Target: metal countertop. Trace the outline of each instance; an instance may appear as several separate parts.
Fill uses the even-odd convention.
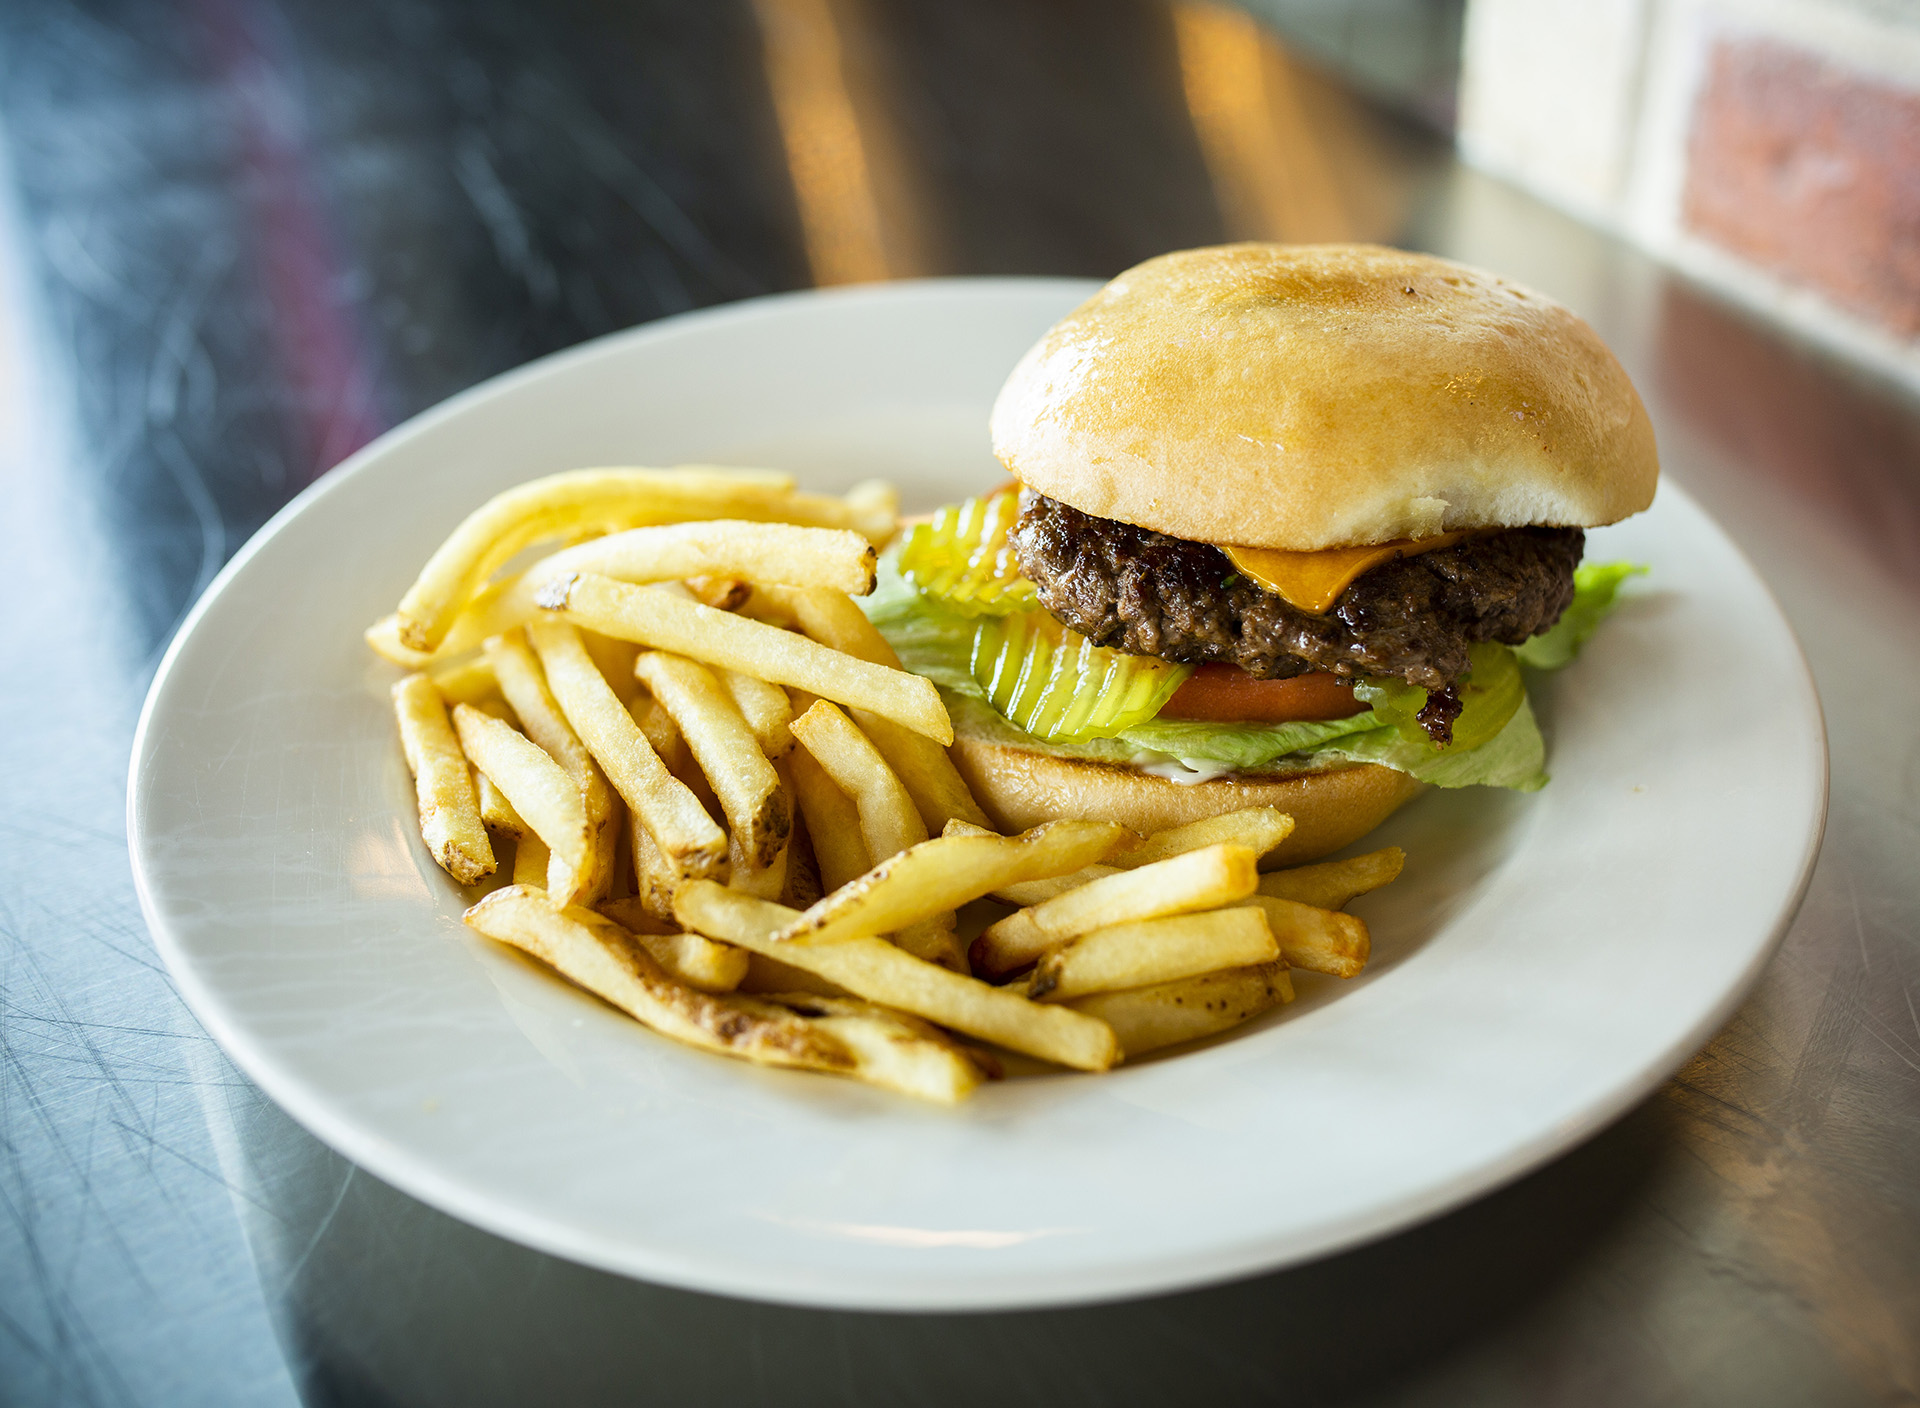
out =
[[[0,1083],[0,1399],[11,1404],[697,1402],[943,1403],[1894,1404],[1920,1397],[1920,405],[1755,321],[1619,243],[1455,163],[1442,139],[1381,111],[1215,10],[1150,4],[776,0],[704,5],[211,0],[149,5],[23,0],[0,11]],[[1226,1287],[1115,1306],[1011,1315],[893,1317],[769,1308],[627,1282],[530,1252],[450,1220],[357,1171],[299,1129],[236,1073],[183,1008],[145,935],[125,857],[124,776],[133,722],[160,650],[211,574],[281,502],[377,431],[526,358],[651,317],[828,278],[941,272],[1106,275],[1159,250],[1251,235],[1388,239],[1492,267],[1571,303],[1616,347],[1651,408],[1667,474],[1699,497],[1751,555],[1801,635],[1828,713],[1834,781],[1825,850],[1785,946],[1734,1020],[1657,1094],[1585,1146],[1502,1191],[1413,1231],[1324,1262]],[[790,179],[788,157],[823,100],[837,100],[866,140],[868,205]]]

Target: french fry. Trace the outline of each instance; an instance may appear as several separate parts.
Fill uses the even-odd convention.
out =
[[[544,888],[550,865],[550,851],[546,844],[530,828],[516,839],[512,881],[514,885]]]
[[[1261,912],[1256,909],[1233,908],[1118,924],[1101,928],[1045,953],[1038,962],[1027,993],[1034,1000],[1064,1001],[1090,994],[1152,985],[1222,969],[1280,960],[1281,951]]]
[[[959,818],[986,828],[988,820],[943,747],[933,740],[865,709],[854,709],[853,719],[866,732],[911,795],[929,833],[938,835],[949,820]],[[845,654],[885,668],[902,668],[896,652],[846,592],[823,588],[804,590],[774,588],[762,590],[811,638]]]
[[[450,723],[444,702],[428,676],[416,672],[395,683],[391,693],[406,761],[415,782],[416,801],[423,840],[436,862],[463,884],[472,884],[494,872],[496,865],[466,757]]]
[[[711,608],[728,611],[737,611],[752,597],[752,584],[735,576],[702,576],[684,579],[682,583],[696,601]]]
[[[431,652],[416,650],[404,644],[400,638],[400,619],[397,613],[391,613],[375,622],[364,631],[363,638],[374,652],[389,662],[411,671],[424,670],[433,663],[434,657]]]
[[[860,533],[787,524],[719,520],[656,525],[595,537],[542,558],[513,579],[481,588],[454,620],[439,648],[439,654],[472,647],[488,636],[503,633],[538,617],[537,596],[550,581],[585,571],[633,584],[667,583],[694,576],[719,592],[708,606],[731,611],[751,590],[741,578],[871,591],[876,554]],[[377,623],[367,637],[376,649],[390,649],[384,623]]]
[[[871,710],[854,709],[849,714],[871,740],[906,789],[930,835],[938,835],[949,821],[958,819],[985,825],[988,820],[954,765],[946,749],[929,737],[916,733]]]
[[[848,657],[805,638],[738,615],[715,610],[661,591],[627,585],[597,574],[585,573],[548,582],[539,595],[539,605],[581,625],[653,648],[811,692],[846,705],[870,709],[944,745],[952,742],[951,721],[934,685],[925,678]]]
[[[1093,881],[1036,906],[1016,912],[986,929],[973,944],[971,955],[975,968],[994,974],[1009,973],[1039,958],[1048,948],[1094,930],[1114,925],[1214,908],[1246,898],[1255,891],[1257,879],[1255,853],[1243,846],[1215,845]]]
[[[951,1104],[966,1099],[987,1075],[972,1056],[945,1034],[921,1020],[856,999],[824,997],[803,991],[772,994],[763,1000],[807,1018],[813,1026],[840,1040],[855,1054],[859,1064],[854,1074],[865,1082],[935,1102]]]
[[[1217,815],[1149,835],[1136,845],[1118,852],[1111,863],[1122,868],[1134,869],[1178,855],[1221,844],[1243,846],[1252,850],[1259,859],[1281,843],[1295,829],[1292,817],[1272,807],[1256,807]]]
[[[1107,1022],[1113,1028],[1128,1059],[1170,1045],[1199,1039],[1240,1025],[1295,996],[1285,963],[1269,963],[1220,971],[1135,989],[1095,994],[1077,999],[1070,1004],[1074,1009]]]
[[[1259,894],[1328,910],[1340,910],[1355,897],[1382,887],[1396,879],[1404,866],[1405,854],[1398,846],[1388,848],[1345,860],[1328,862],[1271,872],[1260,877]]]
[[[643,693],[636,696],[631,702],[629,708],[636,725],[660,759],[671,771],[684,754],[684,741],[670,715],[649,695]]]
[[[740,712],[711,671],[690,659],[649,651],[638,658],[634,669],[653,697],[674,720],[717,797],[747,864],[755,870],[767,870],[784,849],[791,829],[791,802],[779,777]]]
[[[531,888],[512,887],[494,892],[467,911],[464,921],[482,934],[525,951],[658,1032],[693,1045],[766,1064],[850,1073],[858,1063],[841,1042],[789,1012],[697,991],[669,978],[638,938],[589,909],[576,906],[555,909],[544,894]]]
[[[824,897],[776,937],[785,942],[808,944],[833,943],[851,937],[883,934],[949,912],[1014,880],[1072,871],[1119,846],[1130,833],[1115,823],[1067,820],[1045,823],[1017,837],[950,835],[923,842],[889,859]]]
[[[551,475],[506,490],[470,514],[435,552],[399,604],[399,638],[411,649],[432,651],[440,644],[455,615],[495,571],[531,544],[581,531],[608,531],[676,520],[739,517],[764,519],[798,517],[780,512],[794,501],[791,475],[684,467],[679,469],[586,469]]]
[[[793,966],[762,953],[750,952],[747,974],[740,987],[741,991],[756,994],[764,994],[804,992],[827,996],[850,996],[846,989],[818,975]]]
[[[781,904],[804,911],[818,901],[824,894],[809,831],[796,796],[796,811],[793,833],[789,839],[786,881],[778,900]],[[783,765],[783,777],[793,791],[791,770]]]
[[[487,776],[476,769],[473,773],[481,818],[489,830],[517,837],[527,833],[526,825]],[[519,721],[503,698],[496,695],[479,701],[474,706],[517,729]]]
[[[798,917],[794,910],[752,898],[705,880],[684,883],[675,894],[675,914],[686,927],[815,974],[858,996],[996,1044],[1063,1065],[1089,1070],[1108,1070],[1120,1053],[1110,1027],[1063,1006],[1035,1004],[1012,991],[998,988],[923,961],[880,939],[856,939],[824,947],[783,944],[772,936]]]
[[[561,711],[589,753],[678,874],[711,877],[721,872],[727,860],[727,838],[691,791],[669,771],[587,653],[580,631],[564,621],[535,621],[526,631],[545,669],[545,678]]]
[[[795,737],[841,790],[854,798],[867,851],[876,863],[928,839],[926,827],[906,790],[875,747],[842,710],[821,699],[790,725]]]
[[[660,931],[656,917],[645,909],[636,896],[597,905],[596,911],[634,935],[669,977],[705,992],[719,993],[737,990],[748,972],[748,952],[697,935],[674,930]]]
[[[877,547],[884,547],[897,530],[899,497],[896,487],[888,481],[876,479],[858,482],[844,494],[843,501],[849,515],[847,526],[864,534]]]
[[[484,651],[500,682],[501,690],[519,718],[525,735],[557,761],[580,789],[589,826],[589,852],[586,870],[568,875],[566,886],[557,883],[552,887],[572,900],[594,901],[607,896],[617,850],[619,820],[612,787],[561,708],[523,630],[517,629],[488,639]],[[563,849],[546,837],[557,856]]]
[[[1263,856],[1293,831],[1293,818],[1272,808],[1251,808],[1208,818],[1140,838],[1132,846],[1119,849],[1105,864],[1088,868],[1077,874],[1013,885],[996,892],[994,898],[1023,907],[1036,905],[1097,879],[1216,844],[1240,844]]]
[[[672,898],[680,878],[675,868],[642,824],[629,829],[629,844],[635,879],[635,900],[649,915],[663,924],[671,925],[673,921]]]
[[[729,887],[758,898],[776,901],[785,890],[791,849],[790,842],[783,844],[771,859],[764,864],[758,864],[741,847],[736,837],[730,837],[729,853],[731,870],[728,880]]]
[[[640,648],[631,642],[622,641],[590,631],[579,632],[584,649],[608,687],[625,708],[639,692],[639,685],[633,674],[633,665]]]
[[[436,665],[427,670],[449,708],[458,703],[477,704],[500,694],[499,682],[490,663],[482,656],[476,656],[456,664]]]
[[[552,854],[549,889],[562,904],[572,901],[592,863],[592,835],[582,788],[547,752],[512,728],[468,705],[455,705],[452,718],[462,748],[476,767],[490,778]]]
[[[1258,893],[1241,903],[1262,910],[1281,947],[1282,954],[1290,966],[1335,977],[1350,978],[1362,971],[1370,955],[1370,934],[1365,922],[1356,917]]]
[[[790,727],[794,711],[788,693],[779,686],[738,671],[721,669],[713,671],[751,730],[765,755],[774,761],[783,758],[792,750],[794,742]]]
[[[809,751],[797,748],[786,761],[798,806],[804,818],[823,888],[831,892],[866,872],[873,862],[861,832],[857,804],[826,772]]]

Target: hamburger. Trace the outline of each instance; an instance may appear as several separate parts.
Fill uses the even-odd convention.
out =
[[[1014,368],[991,413],[992,444],[1014,484],[939,514],[904,537],[871,610],[907,665],[940,683],[955,716],[955,761],[985,809],[1008,829],[1067,815],[1113,819],[1143,832],[1250,805],[1273,805],[1294,815],[1297,828],[1272,864],[1312,859],[1358,839],[1425,786],[1542,786],[1545,750],[1526,697],[1524,669],[1564,665],[1607,609],[1628,567],[1582,565],[1585,532],[1648,507],[1659,475],[1652,426],[1627,376],[1593,329],[1562,305],[1503,279],[1438,258],[1372,246],[1247,243],[1165,254],[1121,274],[1045,334]]]

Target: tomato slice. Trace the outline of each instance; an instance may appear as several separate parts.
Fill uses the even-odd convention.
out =
[[[1273,723],[1295,721],[1325,721],[1350,717],[1369,707],[1355,698],[1349,682],[1330,673],[1318,672],[1285,679],[1260,679],[1231,664],[1213,663],[1200,665],[1172,696],[1157,717],[1166,720]]]

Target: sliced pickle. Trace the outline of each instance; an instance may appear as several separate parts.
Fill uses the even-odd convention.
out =
[[[1005,614],[1030,608],[1037,597],[1033,583],[1021,575],[1007,535],[1019,516],[1018,495],[1008,491],[941,508],[928,523],[915,525],[904,537],[897,562],[902,576],[918,589],[954,611],[971,616]]]
[[[982,619],[976,628],[969,668],[995,710],[1015,726],[1045,742],[1075,742],[1111,737],[1154,718],[1193,668],[1096,646],[1039,610]]]

